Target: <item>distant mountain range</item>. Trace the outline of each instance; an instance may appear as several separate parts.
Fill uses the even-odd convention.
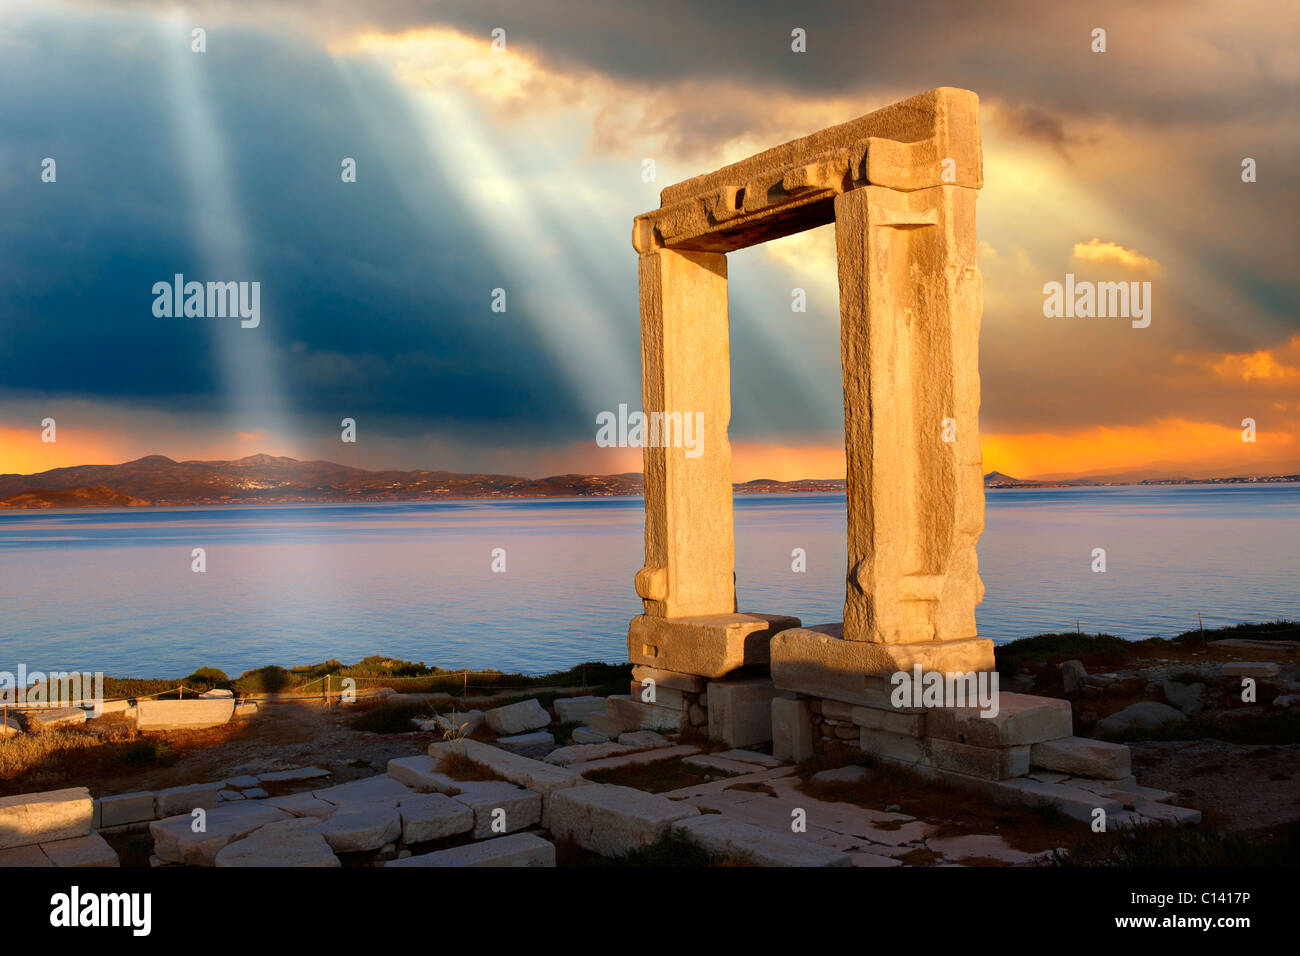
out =
[[[58,508],[355,501],[441,500],[445,499],[640,496],[643,492],[642,474],[592,475],[571,474],[532,479],[508,475],[455,473],[443,471],[372,471],[325,461],[306,461],[260,454],[231,461],[176,461],[158,454],[116,465],[88,465],[60,468],[31,475],[0,474],[0,508]],[[844,478],[783,481],[760,479],[734,485],[735,494],[840,493],[846,489]],[[1098,485],[1107,482],[1084,478],[1038,481],[1017,479],[995,471],[983,476],[986,488],[1033,488]],[[1142,483],[1241,483],[1259,481],[1300,481],[1300,474],[1265,478],[1157,479]]]
[[[489,498],[588,497],[638,496],[644,493],[640,472],[604,476],[572,474],[533,479],[508,475],[455,473],[443,471],[372,471],[325,461],[305,461],[259,454],[232,461],[175,461],[159,454],[116,465],[89,465],[60,468],[30,475],[0,474],[0,508],[124,507],[210,504],[421,500]],[[734,486],[737,494],[748,494],[844,491],[844,479],[783,482],[761,479]]]

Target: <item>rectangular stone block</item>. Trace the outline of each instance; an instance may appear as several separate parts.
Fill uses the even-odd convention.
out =
[[[796,836],[734,820],[720,814],[709,814],[680,821],[673,826],[713,854],[761,866],[799,867],[850,866],[852,862],[848,854],[819,844],[806,837]]]
[[[924,758],[922,762],[941,769],[946,769],[984,778],[1001,780],[1025,775],[1030,769],[1030,747],[1026,745],[1000,748],[988,748],[935,738],[926,738],[922,743]]]
[[[953,708],[930,708],[927,712],[927,732],[929,736],[985,747],[1002,747],[1024,745],[1070,736],[1073,731],[1070,703],[1063,700],[1006,692],[997,694],[998,713],[992,716],[983,716],[981,710],[975,707]]]
[[[517,833],[463,846],[387,862],[385,867],[524,867],[528,866],[555,867],[555,848],[553,844],[532,834]]]
[[[440,762],[453,745],[470,760],[487,768],[501,778],[541,794],[543,802],[541,823],[546,824],[551,796],[557,791],[583,782],[578,773],[571,769],[557,766],[517,754],[512,754],[488,744],[466,739],[453,744],[449,742],[432,744],[427,752],[435,761]]]
[[[642,665],[637,665],[632,668],[632,679],[639,682],[653,680],[659,688],[671,688],[678,691],[695,694],[703,693],[707,686],[707,679],[697,675],[680,673]]]
[[[811,758],[815,754],[813,736],[811,702],[805,699],[794,699],[774,696],[771,701],[773,757],[798,763]]]
[[[93,821],[93,802],[88,789],[83,786],[52,791],[18,795],[0,798],[0,849],[30,845],[89,835]]]
[[[469,781],[458,783],[458,792],[451,797],[473,811],[474,823],[470,834],[476,839],[486,839],[502,833],[510,833],[536,825],[541,821],[542,803],[541,795],[505,781]]]
[[[140,700],[137,705],[137,728],[142,731],[195,730],[223,725],[233,718],[235,704],[233,699],[188,699],[184,700]]]
[[[627,696],[618,696],[606,697],[606,717],[617,722],[623,731],[654,730],[676,732],[682,727],[683,713],[680,708],[675,709],[668,706],[646,704]]]
[[[550,829],[555,839],[568,839],[583,848],[607,857],[616,856],[655,842],[665,835],[674,822],[700,814],[696,807],[628,787],[602,784],[591,784],[565,790],[555,795],[551,808]]]
[[[97,833],[92,833],[86,836],[70,838],[41,844],[41,849],[54,866],[69,868],[104,867],[118,867],[120,863],[116,851]]]
[[[594,714],[605,713],[605,701],[604,697],[584,696],[571,698],[557,698],[553,705],[559,721],[563,723],[578,721],[584,723]]]
[[[669,687],[633,680],[630,684],[630,696],[632,700],[667,707],[677,711],[684,710],[688,703],[682,691]]]
[[[406,786],[418,791],[447,793],[454,788],[455,782],[452,778],[435,770],[439,762],[427,755],[414,755],[409,757],[390,759],[386,767],[387,776]]]
[[[242,801],[234,803],[226,803],[205,813],[205,831],[195,833],[192,819],[188,813],[149,823],[149,829],[154,841],[154,853],[162,862],[207,866],[214,865],[217,854],[227,845],[270,823],[294,819],[289,813],[272,807],[261,801]]]
[[[918,713],[921,708],[894,708],[890,699],[892,689],[888,678],[900,671],[912,673],[915,665],[920,664],[924,672],[959,673],[994,669],[993,646],[990,640],[982,638],[901,644],[891,644],[844,640],[836,635],[838,625],[827,625],[817,628],[792,628],[781,631],[771,640],[771,676],[777,689],[854,704]]]
[[[628,638],[629,657],[633,664],[681,673],[718,679],[741,667],[767,664],[770,658],[768,646],[774,634],[799,626],[799,619],[776,615],[735,613],[673,618],[664,618],[641,615],[631,621]]]
[[[98,801],[99,809],[99,826],[103,827],[120,825],[153,820],[155,813],[155,795],[149,791],[101,797]]]
[[[588,724],[588,732],[605,740],[615,739],[625,731],[621,721],[612,718],[605,713],[591,715]]]
[[[913,737],[862,728],[859,733],[859,746],[864,753],[885,757],[907,763],[922,763],[926,756],[921,741]]]
[[[0,850],[0,869],[11,868],[40,868],[53,867],[53,864],[38,845],[29,845]]]
[[[708,732],[710,739],[723,741],[732,747],[744,747],[772,740],[772,700],[779,693],[769,679],[749,679],[745,680],[710,682],[708,690]]]
[[[861,728],[876,730],[916,737],[925,737],[925,712],[902,712],[892,708],[868,707],[843,703],[838,701],[826,700],[823,704],[822,715],[831,719],[848,721]]]
[[[1119,780],[1128,776],[1131,771],[1130,749],[1124,745],[1072,736],[1032,744],[1030,761],[1033,766],[1078,776],[1110,780]]]
[[[220,801],[219,794],[224,785],[219,782],[210,784],[198,784],[164,789],[155,793],[155,816],[160,819],[180,814],[189,814],[193,809],[200,808],[210,810],[216,807]]]

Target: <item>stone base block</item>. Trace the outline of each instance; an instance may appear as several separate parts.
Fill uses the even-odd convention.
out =
[[[681,709],[659,704],[653,705],[644,703],[629,696],[611,696],[606,699],[606,717],[618,724],[622,731],[633,731],[643,729],[676,732],[681,728],[683,713]]]
[[[101,797],[97,802],[99,810],[98,825],[102,827],[118,826],[137,822],[152,821],[155,817],[155,795],[150,791]]]
[[[831,700],[822,701],[822,715],[828,718],[849,721],[862,729],[875,730],[915,737],[925,737],[925,713],[904,713],[892,708],[888,709],[847,704]]]
[[[996,698],[998,713],[987,716],[977,707],[947,708],[931,708],[927,713],[927,734],[932,737],[985,747],[1003,747],[1027,745],[1069,736],[1073,733],[1071,708],[1068,701],[1000,691]]]
[[[775,634],[800,626],[798,618],[765,614],[735,613],[675,618],[661,618],[642,615],[632,619],[628,636],[629,658],[633,664],[678,673],[718,679],[741,667],[767,664],[769,660],[769,644]]]
[[[690,704],[682,691],[669,687],[633,680],[630,684],[630,696],[632,700],[668,707],[679,711],[686,708]]]
[[[770,680],[766,679],[711,682],[708,686],[708,734],[710,739],[723,741],[732,747],[743,747],[764,743],[772,739],[772,718],[771,701],[778,693]]]
[[[787,760],[797,763],[810,759],[815,755],[812,723],[811,700],[773,697],[770,704],[773,748],[773,756],[779,760]]]
[[[1030,764],[1030,748],[1026,746],[1002,748],[989,748],[932,738],[920,738],[864,728],[860,731],[859,744],[863,752],[901,762],[951,771],[987,780],[1002,780],[1020,776],[1028,772]]]
[[[847,641],[837,636],[838,625],[826,625],[816,628],[792,628],[783,630],[772,638],[770,646],[770,663],[773,682],[778,689],[842,702],[903,712],[921,713],[922,708],[893,708],[890,698],[893,688],[888,679],[898,671],[912,672],[917,664],[925,672],[963,673],[994,670],[993,643],[983,638],[901,644]]]
[[[1129,776],[1131,768],[1131,754],[1127,746],[1079,737],[1067,736],[1059,739],[1035,743],[1031,751],[1031,762],[1033,766],[1069,774],[1107,780],[1119,780]]]

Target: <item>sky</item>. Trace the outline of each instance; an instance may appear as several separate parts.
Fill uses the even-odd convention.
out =
[[[983,467],[1024,478],[1082,474],[1273,474],[1300,471],[1300,281],[1298,277],[1300,10],[1294,3],[826,3],[533,0],[198,3],[3,0],[0,28],[0,474],[161,454],[180,460],[281,454],[376,468],[420,468],[538,475],[640,471],[639,450],[596,446],[597,414],[641,405],[637,267],[630,226],[670,184],[940,85],[968,88],[980,95],[985,178],[977,218],[984,301],[980,358]],[[729,254],[734,478],[843,477],[843,418],[833,226]],[[1151,322],[1044,316],[1044,283],[1077,280],[1151,282]],[[179,273],[188,280],[259,282],[261,314],[254,329],[231,317],[156,316],[154,285]],[[791,312],[792,289],[806,290],[807,312]],[[341,442],[342,419],[356,421],[356,443]],[[806,51],[792,50],[792,30],[805,31]],[[43,421],[53,418],[57,440],[42,441]],[[1105,29],[1106,51],[1093,52],[1095,28]],[[356,182],[343,182],[344,159],[355,161]],[[1254,159],[1255,182],[1243,182],[1244,159]]]

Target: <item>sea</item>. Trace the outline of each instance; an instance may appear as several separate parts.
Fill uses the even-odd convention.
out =
[[[626,661],[627,622],[641,610],[632,579],[643,562],[643,502],[638,498],[580,498],[0,512],[0,670],[79,670],[134,677],[181,677],[204,665],[232,675],[270,664],[293,666],[335,659],[348,663],[376,654],[443,667],[545,673],[588,661]],[[1300,484],[1265,484],[989,489],[978,561],[987,593],[977,612],[980,633],[999,643],[1038,633],[1082,630],[1138,639],[1230,624],[1300,618]],[[736,576],[740,610],[795,615],[810,625],[843,620],[846,514],[843,494],[738,496],[735,500]],[[805,554],[805,570],[797,570],[796,548]]]

